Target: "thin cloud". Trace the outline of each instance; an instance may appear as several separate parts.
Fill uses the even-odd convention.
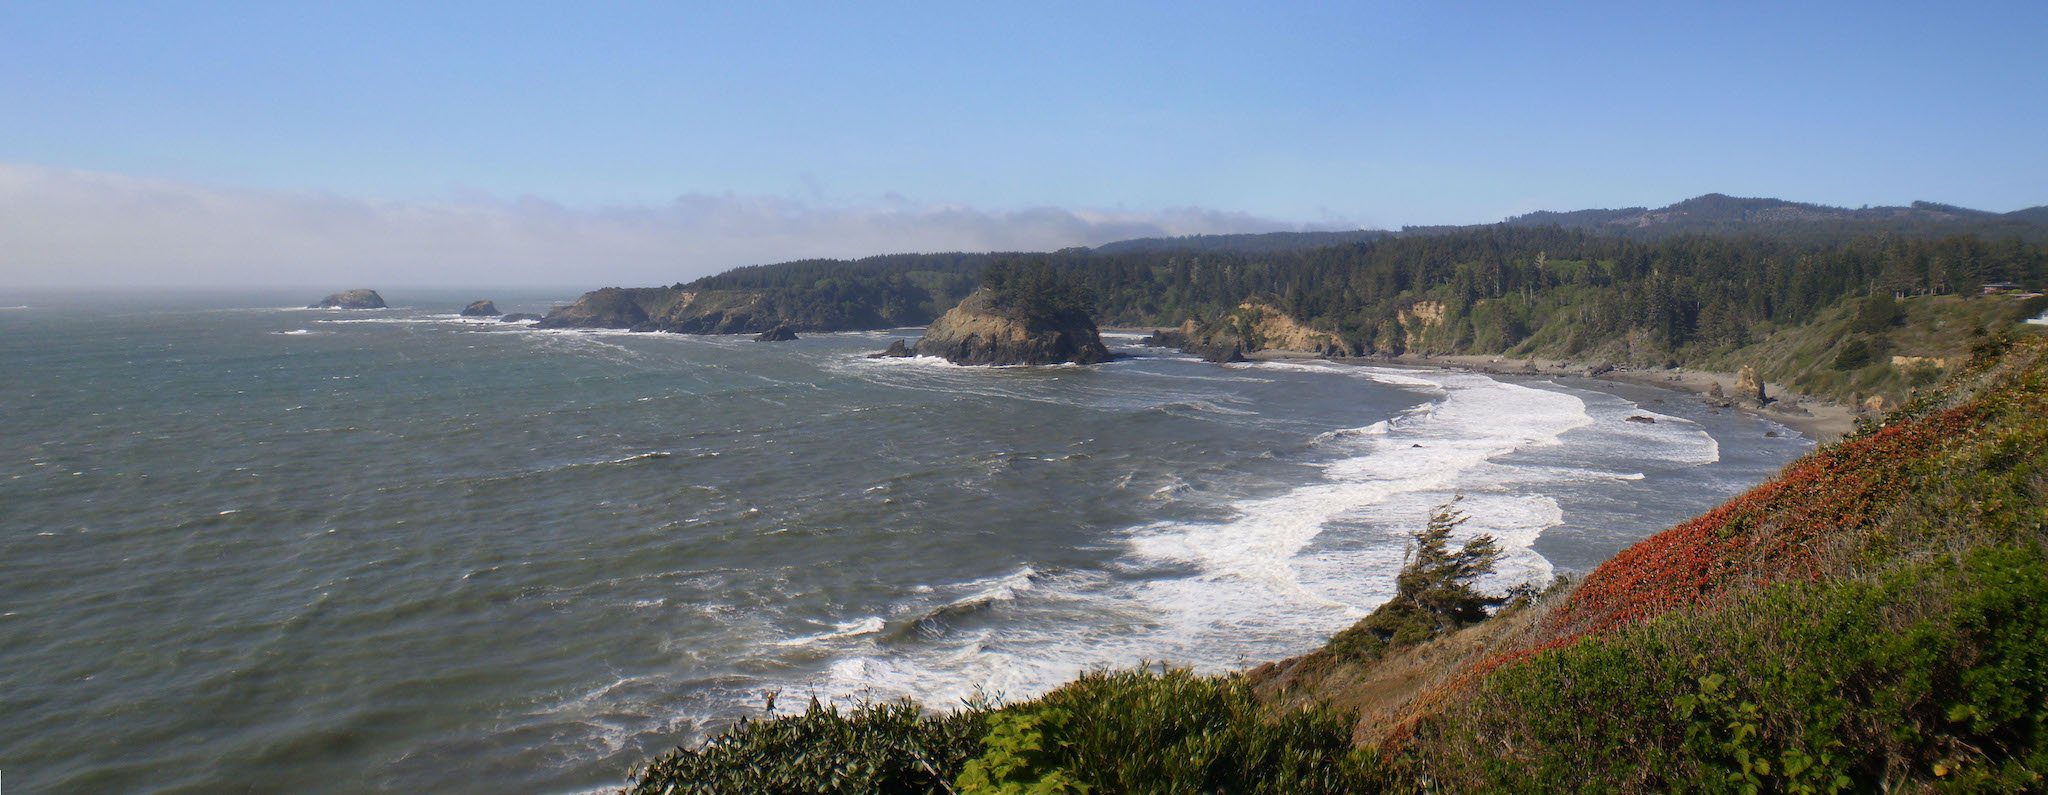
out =
[[[882,253],[932,251],[1047,250],[1140,237],[1295,230],[1304,226],[1241,213],[1195,208],[1142,211],[1039,208],[996,210],[949,204],[922,204],[893,195],[871,206],[831,206],[774,197],[687,195],[663,205],[579,210],[537,198],[436,203],[379,201],[326,195],[240,189],[17,164],[0,164],[0,282],[25,286],[86,285],[387,284],[655,284],[686,280],[739,265],[816,257],[855,257]]]

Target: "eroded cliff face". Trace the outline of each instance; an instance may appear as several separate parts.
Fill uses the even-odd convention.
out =
[[[1190,319],[1178,329],[1158,331],[1148,340],[1148,344],[1177,348],[1215,362],[1243,361],[1246,354],[1263,351],[1269,351],[1331,356],[1358,355],[1357,349],[1334,333],[1316,330],[1268,304],[1249,300],[1228,314],[1204,327],[1199,327]]]
[[[1422,351],[1434,348],[1448,347],[1444,341],[1438,338],[1446,326],[1447,307],[1440,301],[1420,301],[1398,312],[1398,321],[1401,350]]]
[[[981,288],[933,322],[914,347],[916,354],[942,357],[959,365],[1037,365],[1066,363],[1093,364],[1109,361],[1112,357],[1102,342],[1094,321],[1084,313],[1072,312],[1056,315],[1036,315],[1000,305],[991,291]]]

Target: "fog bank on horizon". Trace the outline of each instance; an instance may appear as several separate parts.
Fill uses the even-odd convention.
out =
[[[888,253],[952,251],[1043,251],[1144,237],[1323,229],[1331,226],[1294,224],[1242,213],[1195,207],[1150,211],[1035,208],[1004,210],[916,202],[892,196],[867,206],[827,206],[771,196],[685,195],[662,205],[578,209],[537,198],[432,203],[379,201],[326,194],[261,191],[0,162],[0,287],[140,286],[256,286],[322,284],[651,285],[685,281],[737,266],[809,258],[849,258]]]

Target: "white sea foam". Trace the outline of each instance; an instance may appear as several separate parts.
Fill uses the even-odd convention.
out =
[[[1488,588],[1548,579],[1551,565],[1530,548],[1542,531],[1563,521],[1562,510],[1540,487],[1507,475],[1520,467],[1498,461],[1519,451],[1562,445],[1564,436],[1596,424],[1583,399],[1566,392],[1505,383],[1477,375],[1276,362],[1256,368],[1308,368],[1428,391],[1440,398],[1398,418],[1318,436],[1318,447],[1335,451],[1317,480],[1282,493],[1241,499],[1229,505],[1233,517],[1225,522],[1156,523],[1127,530],[1117,578],[1105,573],[1016,574],[948,589],[962,594],[938,613],[971,605],[999,609],[1001,618],[983,619],[908,648],[877,645],[851,651],[811,686],[825,694],[866,697],[913,696],[941,706],[978,693],[1022,697],[1038,694],[1091,667],[1164,660],[1212,671],[1296,652],[1348,624],[1391,596],[1392,575],[1402,563],[1407,533],[1423,525],[1431,508],[1461,494],[1469,520],[1459,538],[1490,532],[1509,553]]]
[[[780,646],[805,646],[838,639],[855,637],[883,632],[886,627],[886,620],[879,616],[870,616],[862,618],[834,624],[832,631],[786,639],[775,643]]]

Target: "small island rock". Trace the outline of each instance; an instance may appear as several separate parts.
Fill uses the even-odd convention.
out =
[[[336,293],[328,296],[308,308],[371,309],[386,308],[386,303],[376,291],[367,289],[357,289]]]
[[[1028,293],[1008,296],[983,286],[931,324],[914,348],[918,354],[943,357],[958,365],[1039,365],[1063,363],[1094,364],[1110,361],[1112,357],[1101,340],[1098,329],[1085,310],[1056,303],[1038,306],[1037,296]]]
[[[868,355],[869,359],[888,358],[910,358],[915,355],[906,344],[903,339],[894,340],[885,351]]]
[[[473,301],[461,311],[460,315],[466,317],[495,317],[502,314],[491,300],[486,300]]]

